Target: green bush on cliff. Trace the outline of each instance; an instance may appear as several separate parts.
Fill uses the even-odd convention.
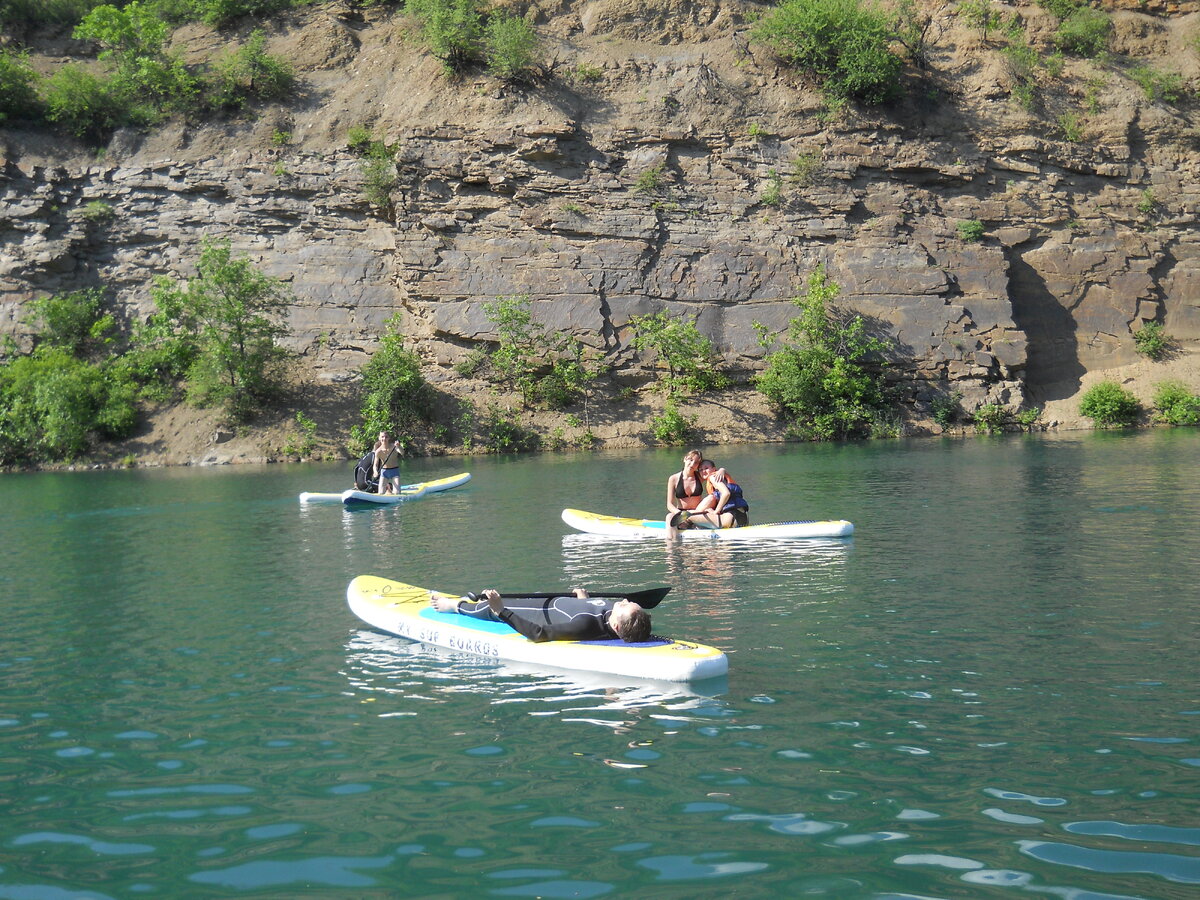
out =
[[[784,0],[777,8],[762,19],[752,32],[753,39],[768,45],[784,60],[811,73],[819,82],[825,92],[835,97],[847,97],[869,104],[880,104],[896,97],[899,91],[900,60],[888,48],[894,38],[890,14],[867,0]]]
[[[447,72],[451,74],[460,73],[483,58],[483,43],[484,29],[478,0],[406,0],[405,11],[420,22],[423,37],[431,53],[442,62]]]
[[[29,305],[33,317],[42,327],[36,338],[38,344],[62,349],[78,359],[98,358],[112,341],[110,334],[115,328],[115,321],[112,315],[103,311],[103,291],[98,287],[35,300]]]
[[[550,409],[564,409],[578,400],[583,400],[586,416],[591,384],[603,368],[588,360],[581,342],[573,336],[553,331],[534,321],[528,294],[501,298],[483,305],[485,313],[497,330],[497,346],[487,352],[484,371],[490,379],[520,392],[526,406]]]
[[[166,40],[171,29],[157,14],[152,4],[144,4],[134,0],[121,8],[110,5],[99,6],[88,13],[74,31],[74,36],[79,39],[96,41],[101,47],[99,58],[114,65],[114,91],[132,103],[155,111],[160,117],[168,112],[193,108],[199,92],[199,83],[187,70],[180,59],[166,50]],[[150,118],[145,112],[140,118]]]
[[[983,237],[985,229],[983,224],[980,220],[974,219],[969,220],[962,220],[957,223],[956,230],[960,239],[965,242],[977,242]]]
[[[1003,16],[991,0],[963,0],[957,4],[957,14],[966,24],[980,32],[985,40],[993,29],[999,29],[1003,24]]]
[[[1093,419],[1096,427],[1123,427],[1135,424],[1141,411],[1140,404],[1132,393],[1114,381],[1101,381],[1086,391],[1082,397],[1079,409],[1081,415]]]
[[[45,25],[75,25],[92,9],[101,4],[104,0],[0,0],[0,25],[33,27]]]
[[[351,442],[359,452],[366,452],[374,443],[379,432],[389,430],[399,442],[403,451],[407,451],[413,441],[412,428],[421,421],[428,422],[432,414],[433,395],[421,371],[420,357],[405,347],[400,314],[388,318],[380,346],[363,368],[361,423],[352,429]]]
[[[44,86],[47,119],[60,125],[76,137],[98,141],[107,139],[114,129],[133,122],[136,116],[123,92],[119,90],[111,77],[97,76],[81,65],[69,63],[47,79]]]
[[[1112,29],[1112,21],[1107,13],[1089,6],[1081,6],[1068,14],[1061,23],[1055,35],[1055,44],[1064,52],[1088,58],[1096,57],[1106,49]]]
[[[222,26],[228,24],[241,17],[252,16],[261,18],[294,6],[305,5],[297,0],[187,0],[195,16],[209,25]]]
[[[1067,18],[1079,9],[1086,5],[1086,0],[1037,0],[1037,5],[1048,11],[1061,21]]]
[[[251,99],[272,100],[288,96],[295,78],[287,62],[265,52],[265,34],[254,31],[247,42],[212,65],[187,68],[178,56],[165,49],[171,22],[178,21],[188,0],[135,0],[121,7],[110,4],[94,6],[74,30],[75,37],[96,42],[100,48],[99,58],[110,66],[110,71],[98,73],[78,64],[68,64],[43,81],[45,117],[81,138],[102,142],[121,126],[155,124],[174,114],[195,115],[210,109],[238,109]]]
[[[282,99],[290,94],[295,82],[295,75],[290,65],[284,60],[265,52],[265,33],[259,28],[251,33],[246,43],[217,62],[206,92],[208,104],[214,107],[239,108],[249,99]]]
[[[870,434],[872,424],[888,406],[878,359],[885,346],[882,340],[868,334],[865,319],[831,307],[840,287],[831,281],[821,266],[809,277],[806,292],[792,301],[801,308],[801,315],[791,320],[782,346],[768,355],[765,370],[755,378],[759,389],[798,436],[819,440],[839,439]],[[775,338],[756,322],[763,348],[771,348]]]
[[[1152,360],[1158,361],[1164,358],[1170,353],[1174,339],[1165,332],[1164,326],[1157,322],[1146,322],[1133,336],[1134,344],[1138,353]]]
[[[518,81],[531,77],[538,64],[539,41],[533,28],[524,18],[498,10],[489,11],[486,15],[481,0],[405,0],[405,11],[419,21],[422,36],[431,53],[442,62],[447,75],[459,74],[480,63],[485,63],[492,74],[505,81]]]
[[[538,63],[538,39],[536,33],[526,20],[520,17],[498,13],[492,15],[487,22],[484,39],[486,60],[489,72],[504,81],[520,81],[531,77]]]
[[[1160,101],[1172,104],[1179,102],[1185,90],[1184,82],[1181,75],[1175,71],[1157,69],[1146,65],[1136,65],[1128,71],[1129,77],[1141,87],[1147,99],[1155,102]]]
[[[0,125],[8,120],[36,118],[41,115],[41,104],[35,87],[37,76],[28,64],[26,54],[0,47]]]

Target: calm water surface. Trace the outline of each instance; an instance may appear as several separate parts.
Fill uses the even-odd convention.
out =
[[[249,897],[537,897],[1184,898],[1200,897],[1200,693],[1196,685],[1200,570],[1200,433],[1160,430],[1151,433],[723,449],[716,455],[746,488],[755,521],[849,517],[859,529],[851,541],[713,547],[605,540],[566,532],[560,508],[656,516],[678,451],[419,461],[406,466],[406,482],[472,470],[469,486],[398,507],[358,512],[297,503],[297,493],[348,487],[346,464],[0,476],[0,898]],[[674,584],[655,616],[655,629],[719,646],[731,656],[730,676],[692,689],[507,666],[409,643],[361,628],[344,604],[346,582],[365,572],[449,591]]]

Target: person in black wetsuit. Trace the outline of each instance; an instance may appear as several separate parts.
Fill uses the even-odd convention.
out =
[[[616,638],[631,643],[649,640],[651,633],[650,616],[640,605],[628,600],[590,598],[584,589],[575,589],[575,596],[561,596],[549,598],[513,598],[506,602],[496,590],[483,590],[482,600],[455,600],[434,592],[430,594],[431,605],[437,610],[504,622],[533,642],[560,640],[603,640]]]

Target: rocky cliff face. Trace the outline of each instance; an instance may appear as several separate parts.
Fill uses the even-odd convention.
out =
[[[294,345],[320,384],[352,379],[397,309],[435,381],[456,390],[451,364],[492,333],[481,304],[502,295],[529,294],[539,319],[605,351],[633,381],[648,363],[628,350],[630,317],[663,309],[695,315],[735,370],[753,371],[762,361],[753,322],[783,331],[799,285],[821,264],[841,287],[841,303],[868,316],[889,337],[913,421],[921,421],[937,391],[961,390],[967,410],[985,402],[1050,406],[1064,422],[1081,388],[1104,373],[1132,373],[1148,386],[1158,374],[1138,365],[1131,334],[1146,321],[1162,321],[1181,346],[1171,371],[1196,381],[1190,357],[1200,335],[1200,143],[1195,100],[1153,101],[1127,75],[1138,64],[1174,70],[1195,91],[1200,72],[1193,36],[1200,28],[1195,2],[1114,12],[1113,62],[1067,59],[1060,75],[1039,74],[1038,102],[1030,111],[1013,100],[1014,76],[999,47],[966,26],[951,5],[935,10],[928,69],[906,75],[906,101],[886,111],[828,110],[813,87],[746,38],[752,3],[604,0],[529,5],[552,60],[544,82],[518,90],[486,79],[448,82],[415,42],[403,17],[321,6],[276,25],[268,49],[293,59],[306,90],[292,107],[266,109],[256,122],[173,125],[148,135],[119,134],[100,161],[26,133],[8,132],[0,165],[0,329],[22,339],[21,308],[32,297],[103,282],[133,315],[147,308],[150,276],[188,274],[203,235],[222,236],[292,286]],[[399,178],[387,209],[363,200],[363,164],[344,147],[346,130],[364,124],[395,147]],[[193,26],[178,35],[178,47],[194,59],[207,55],[221,37]],[[1031,36],[1046,38],[1056,24],[1043,9],[1019,5]],[[957,227],[967,219],[983,223],[983,239],[966,242]],[[86,204],[99,199],[114,208],[107,220],[89,218]]]

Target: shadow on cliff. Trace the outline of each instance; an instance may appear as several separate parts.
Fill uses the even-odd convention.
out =
[[[1015,325],[1024,332],[1027,342],[1027,357],[1025,382],[1030,401],[1039,404],[1071,397],[1078,392],[1085,369],[1079,360],[1076,334],[1077,325],[1071,311],[1063,306],[1049,289],[1040,273],[1024,260],[1020,252],[1014,250],[1010,255],[1009,294]]]

